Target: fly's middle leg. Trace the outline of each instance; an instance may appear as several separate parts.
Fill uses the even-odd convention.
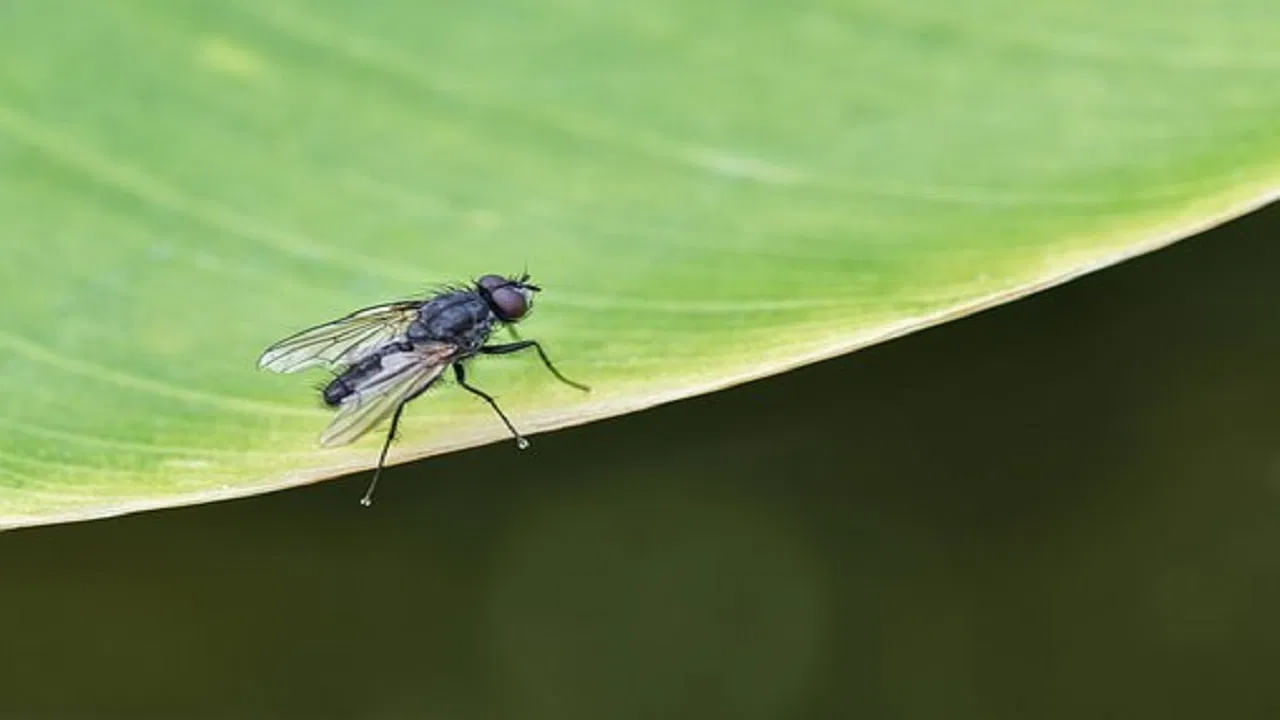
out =
[[[522,450],[529,446],[529,442],[514,426],[500,408],[492,396],[466,382],[465,369],[461,363],[454,363],[453,368],[456,380],[463,388],[485,400],[493,409],[504,423],[514,437],[518,448]]]

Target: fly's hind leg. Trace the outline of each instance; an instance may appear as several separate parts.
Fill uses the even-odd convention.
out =
[[[385,462],[390,445],[397,435],[400,418],[405,405],[424,393],[431,385],[427,385],[415,392],[400,403],[394,412],[390,426],[380,454],[378,463],[373,476],[364,495],[360,501],[361,505],[368,507],[372,505],[374,492],[380,475],[385,466]]]
[[[453,367],[456,380],[463,388],[485,400],[493,409],[504,423],[514,437],[518,448],[522,450],[529,446],[529,442],[514,426],[500,408],[493,397],[481,390],[467,383],[464,368],[461,363],[455,363]]]
[[[381,451],[376,469],[364,495],[360,501],[361,505],[368,507],[372,505],[374,492],[380,475],[384,467],[391,442],[395,438],[403,409],[408,400],[405,400],[398,405],[392,418],[391,424]]]

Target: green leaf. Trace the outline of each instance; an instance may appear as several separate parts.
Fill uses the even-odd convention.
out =
[[[485,273],[529,270],[546,289],[521,333],[542,340],[564,371],[594,386],[588,396],[556,383],[533,357],[487,358],[471,366],[475,382],[497,395],[515,422],[530,433],[613,415],[778,372],[991,306],[1165,244],[1274,198],[1280,176],[1280,55],[1271,0],[1173,0],[1165,3],[833,0],[798,4],[676,0],[461,3],[231,2],[17,0],[0,8],[0,236],[5,252],[0,348],[0,526],[40,524],[251,494],[371,467],[380,437],[332,451],[314,445],[328,418],[307,378],[255,372],[262,347],[290,332],[363,306]],[[411,404],[393,458],[400,461],[507,437],[484,403],[450,386]]]

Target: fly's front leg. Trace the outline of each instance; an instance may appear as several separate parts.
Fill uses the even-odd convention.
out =
[[[454,363],[453,368],[457,382],[468,391],[484,399],[498,415],[515,438],[518,448],[522,450],[529,446],[529,441],[521,435],[500,408],[493,397],[466,382],[464,366],[460,363]]]
[[[531,347],[535,349],[546,367],[555,377],[564,383],[580,390],[589,392],[589,387],[571,380],[566,377],[559,372],[536,340],[527,340],[506,344],[485,346],[478,349],[481,354],[498,355],[511,353],[526,349]]]

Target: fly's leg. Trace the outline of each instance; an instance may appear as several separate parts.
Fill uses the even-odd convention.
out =
[[[395,439],[402,411],[407,404],[421,395],[431,386],[428,384],[403,400],[397,408],[393,416],[389,430],[380,455],[377,467],[365,494],[360,500],[360,504],[366,507],[371,506],[378,479],[385,465],[385,461],[391,442]]]
[[[546,367],[555,377],[564,383],[585,392],[589,392],[589,387],[571,380],[566,377],[559,372],[536,340],[527,340],[506,344],[484,346],[479,349],[480,354],[498,355],[511,353],[526,349],[531,347],[535,349]]]
[[[393,416],[390,427],[380,454],[378,463],[373,476],[364,495],[360,500],[360,504],[366,507],[371,506],[374,492],[380,475],[384,467],[389,447],[396,434],[401,415],[407,400],[398,406]]]
[[[522,436],[499,407],[493,397],[466,382],[464,369],[461,363],[454,363],[453,368],[457,382],[468,391],[484,399],[498,415],[515,438],[518,448],[522,450],[529,446],[528,440]]]

